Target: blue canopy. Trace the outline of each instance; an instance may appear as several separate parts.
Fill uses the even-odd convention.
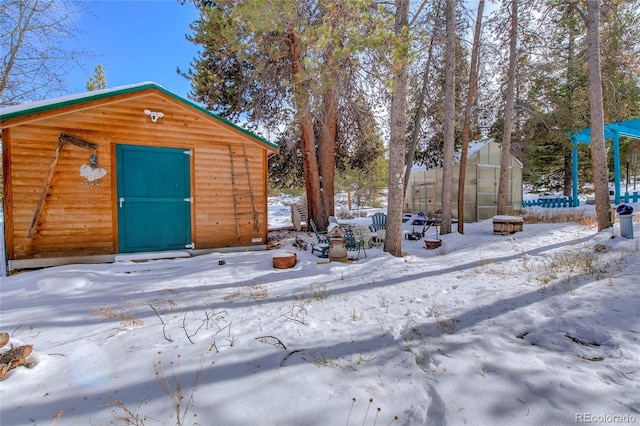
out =
[[[635,139],[640,139],[640,119],[632,119],[630,120],[622,121],[605,124],[604,129],[604,134],[605,140],[612,139],[613,143],[614,165],[615,195],[615,203],[620,205],[620,195],[621,191],[620,178],[620,152],[619,137],[627,137]],[[578,195],[578,152],[577,147],[579,143],[584,143],[589,144],[591,140],[591,129],[587,128],[578,132],[570,133],[569,134],[573,143],[572,158],[573,198],[575,205],[577,205]]]

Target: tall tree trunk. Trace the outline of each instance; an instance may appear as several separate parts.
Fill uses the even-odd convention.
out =
[[[334,57],[335,45],[331,40],[323,52],[324,62],[328,69],[323,80],[323,108],[321,122],[319,131],[318,152],[319,169],[321,178],[321,192],[322,208],[317,221],[323,228],[328,225],[328,217],[334,214],[335,149],[337,136],[337,120],[338,98],[336,89],[339,76],[338,66]],[[336,32],[334,14],[331,18],[332,31]]]
[[[309,94],[303,70],[304,45],[295,32],[291,31],[288,36],[289,40],[293,80],[293,87],[300,130],[300,148],[302,152],[304,179],[305,178],[306,193],[308,208],[308,217],[312,219],[318,224],[323,224],[321,215],[322,205],[320,190],[320,182],[318,164],[314,139],[313,123],[309,100]]]
[[[463,127],[461,155],[459,167],[459,179],[457,203],[457,208],[458,220],[457,229],[460,234],[464,234],[464,212],[466,169],[468,151],[468,147],[471,137],[471,120],[472,110],[474,105],[478,83],[478,53],[481,34],[482,18],[484,6],[484,0],[479,0],[478,5],[477,13],[471,57],[469,81],[469,90],[468,94]]]
[[[599,22],[600,6],[598,0],[588,0],[587,5],[586,27],[587,31],[587,44],[590,116],[590,126],[591,130],[590,143],[594,181],[596,215],[599,231],[611,227],[610,199],[608,187],[608,170],[607,165],[604,132],[604,120],[602,86],[599,40]]]
[[[414,117],[414,125],[411,142],[407,155],[406,168],[404,177],[405,197],[407,189],[409,189],[410,177],[420,133],[420,124],[424,115],[424,104],[429,84],[429,73],[431,65],[435,40],[436,39],[435,34],[438,29],[438,26],[434,24],[433,31],[430,40],[426,63],[423,75],[422,86],[418,96],[417,104],[418,108]]]
[[[445,104],[443,170],[442,192],[441,207],[442,205],[441,234],[447,234],[451,232],[452,214],[452,202],[453,172],[455,141],[455,56],[456,34],[456,2],[451,0],[446,2],[446,44],[445,67]]]
[[[563,196],[571,196],[572,192],[572,161],[570,152],[564,156],[563,179]]]
[[[396,10],[394,29],[397,42],[400,48],[393,58],[394,70],[390,117],[389,169],[388,180],[388,199],[387,224],[384,251],[399,258],[402,254],[402,217],[405,191],[403,177],[406,141],[405,135],[406,129],[406,108],[407,72],[408,42],[406,38],[410,0],[395,0]]]
[[[574,89],[574,83],[573,85],[575,68],[574,64],[575,50],[575,39],[576,35],[574,31],[574,26],[571,24],[569,31],[567,49],[567,61],[566,78],[568,90],[567,91],[567,101],[568,117],[566,125],[569,129],[574,128],[575,123],[573,107],[574,99],[573,93]],[[572,192],[573,178],[571,155],[571,151],[567,149],[567,153],[564,158],[563,195],[570,196]],[[571,13],[572,8],[568,8],[568,13]]]
[[[513,125],[515,94],[516,66],[517,58],[517,0],[512,0],[511,7],[511,18],[510,41],[508,80],[507,84],[505,105],[503,134],[501,150],[501,158],[499,180],[497,202],[497,215],[503,215],[507,214],[507,197],[510,172],[509,168],[511,160],[511,140]]]

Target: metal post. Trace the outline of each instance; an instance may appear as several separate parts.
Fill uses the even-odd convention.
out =
[[[633,150],[632,153],[632,162],[634,170],[633,177],[634,177],[634,181],[633,188],[635,192],[637,188],[636,182],[637,180],[637,145],[634,144]]]
[[[620,204],[620,198],[621,186],[620,182],[621,178],[620,167],[620,150],[619,135],[617,131],[613,131],[613,140],[614,162],[614,169],[615,191],[615,204]]]
[[[577,147],[578,143],[573,137],[572,139],[573,143],[572,154],[572,193],[573,203],[572,207],[576,207],[579,205],[578,196],[578,151]]]
[[[629,192],[629,161],[627,161],[626,164],[626,182],[625,193],[628,194]]]

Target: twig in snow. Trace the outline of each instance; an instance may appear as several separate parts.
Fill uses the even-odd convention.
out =
[[[154,311],[155,315],[159,318],[163,327],[162,331],[163,333],[163,337],[169,342],[173,342],[172,338],[166,334],[166,324],[154,306],[150,303],[149,304],[150,308]]]
[[[273,336],[260,336],[255,338],[255,340],[257,340],[261,342],[271,344],[277,347],[281,347],[281,348],[286,350],[287,348],[286,347],[281,340]]]

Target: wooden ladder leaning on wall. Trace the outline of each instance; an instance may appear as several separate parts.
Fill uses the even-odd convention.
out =
[[[253,220],[254,230],[260,234],[260,224],[257,209],[256,211],[255,200],[249,165],[249,161],[246,151],[245,144],[241,144],[242,152],[234,154],[231,144],[228,145],[230,159],[232,190],[237,236],[240,237],[240,218],[244,216],[252,216]],[[245,197],[250,197],[251,205],[251,210],[241,210],[239,200]],[[246,177],[247,191],[244,191],[244,187],[239,180]],[[240,171],[235,170],[237,166],[234,161],[238,162],[240,157],[243,164],[239,165],[240,169],[245,168]]]

